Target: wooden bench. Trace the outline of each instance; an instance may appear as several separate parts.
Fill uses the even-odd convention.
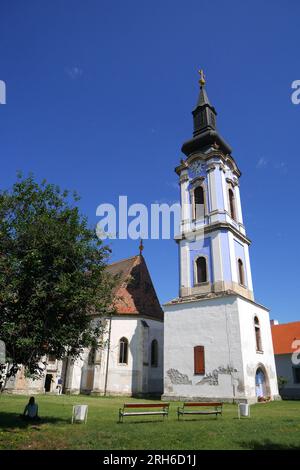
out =
[[[177,408],[178,421],[180,416],[187,415],[208,415],[215,414],[217,419],[218,414],[222,415],[222,411],[223,403],[219,402],[186,402],[182,404],[182,406]]]
[[[151,415],[149,416],[160,415],[164,417],[168,416],[169,410],[169,403],[125,403],[122,408],[119,409],[119,423],[123,422],[123,418],[127,416],[146,416]],[[126,411],[131,410],[133,411]]]

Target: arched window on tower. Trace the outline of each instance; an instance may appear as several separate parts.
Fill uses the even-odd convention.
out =
[[[236,215],[235,198],[234,193],[232,189],[230,187],[228,191],[229,199],[230,215],[232,219],[236,221]]]
[[[158,365],[158,343],[156,339],[154,339],[151,343],[151,367],[157,367]]]
[[[245,286],[245,277],[243,261],[240,259],[238,259],[238,272],[239,284]]]
[[[127,338],[123,337],[122,337],[119,342],[119,364],[128,364],[128,342]]]
[[[255,336],[256,342],[256,351],[262,351],[262,347],[261,334],[260,324],[257,316],[255,316],[254,319]]]
[[[204,217],[204,190],[202,186],[197,186],[194,191],[194,219],[200,219]]]
[[[201,256],[196,259],[196,283],[199,284],[207,282],[207,262],[205,257]]]

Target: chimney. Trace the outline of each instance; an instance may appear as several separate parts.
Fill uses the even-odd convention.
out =
[[[277,320],[272,319],[271,321],[270,319],[270,322],[271,326],[278,325],[279,325],[279,321]]]

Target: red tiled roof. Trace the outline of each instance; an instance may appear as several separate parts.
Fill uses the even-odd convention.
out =
[[[148,270],[144,259],[142,255],[138,255],[111,264],[107,266],[107,271],[113,276],[118,275],[118,280],[114,290],[114,306],[118,314],[130,314],[143,316],[161,320],[163,319],[163,313],[158,299]]]
[[[293,342],[295,339],[300,340],[300,321],[294,322],[284,324],[274,325],[271,326],[272,336],[273,340],[274,352],[276,354],[289,354],[294,353],[296,349],[292,347]]]
[[[123,284],[127,282],[130,276],[130,272],[131,272],[134,266],[137,261],[138,256],[134,256],[134,257],[127,258],[110,264],[106,267],[106,271],[113,276],[118,276],[118,279],[116,284],[114,288],[114,294],[117,294],[116,293],[121,286]]]

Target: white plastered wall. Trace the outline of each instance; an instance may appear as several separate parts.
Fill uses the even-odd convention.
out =
[[[165,306],[165,346],[164,369],[164,398],[169,399],[179,399],[183,398],[196,399],[246,400],[250,402],[256,401],[255,386],[255,373],[258,364],[262,363],[266,369],[270,384],[270,394],[276,397],[278,394],[272,342],[268,312],[256,304],[234,295],[203,301],[187,302]],[[265,348],[263,354],[257,355],[251,332],[253,327],[252,316],[254,311],[261,317],[262,339]],[[194,366],[193,347],[200,345],[205,347],[205,376],[194,375]]]

